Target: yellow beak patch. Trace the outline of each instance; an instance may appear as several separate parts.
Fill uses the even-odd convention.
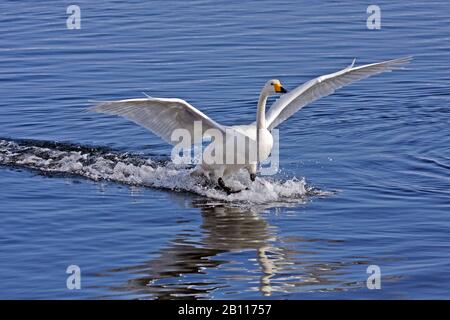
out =
[[[275,83],[273,84],[275,91],[275,92],[280,93],[278,92],[282,92],[282,85],[279,83]]]

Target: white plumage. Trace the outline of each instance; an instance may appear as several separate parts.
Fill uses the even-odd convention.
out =
[[[229,163],[203,163],[197,166],[193,174],[200,174],[218,182],[221,187],[229,193],[233,192],[224,184],[222,178],[243,168],[247,169],[254,181],[258,162],[263,161],[269,157],[273,144],[271,131],[303,107],[323,97],[330,95],[338,89],[352,83],[376,74],[394,70],[402,67],[411,61],[411,57],[397,59],[355,67],[354,62],[349,66],[337,72],[321,76],[311,80],[299,86],[290,92],[282,95],[272,106],[266,116],[265,111],[268,96],[286,92],[279,80],[274,79],[267,82],[260,93],[257,109],[257,121],[248,125],[230,126],[224,126],[216,122],[182,99],[172,98],[148,98],[103,102],[89,109],[91,111],[122,116],[146,128],[169,143],[176,143],[170,139],[175,129],[186,129],[192,137],[191,143],[198,143],[210,129],[214,129],[225,136],[227,130],[237,136],[244,135],[250,143],[243,152],[249,153],[251,148],[259,149],[258,158],[248,158],[245,164]],[[194,133],[194,121],[202,121],[202,131],[200,135]],[[205,153],[218,148],[214,141],[205,149]],[[221,144],[221,150],[226,151]],[[222,143],[226,144],[226,138]]]

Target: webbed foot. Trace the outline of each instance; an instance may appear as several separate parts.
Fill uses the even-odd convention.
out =
[[[233,190],[225,185],[224,181],[223,181],[222,177],[219,177],[218,180],[218,185],[229,195],[233,193],[238,193],[242,191],[243,190]]]

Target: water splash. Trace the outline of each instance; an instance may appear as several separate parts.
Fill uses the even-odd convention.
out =
[[[286,180],[278,180],[274,178],[258,177],[254,183],[250,183],[248,176],[245,172],[237,174],[226,181],[229,186],[237,190],[249,188],[238,193],[228,195],[221,190],[202,184],[199,178],[191,177],[192,166],[178,166],[167,160],[156,158],[148,158],[142,155],[131,154],[100,147],[92,147],[66,143],[30,140],[20,140],[0,139],[0,165],[19,167],[35,170],[42,174],[69,175],[79,176],[98,181],[111,181],[131,185],[157,188],[194,193],[212,199],[228,202],[239,202],[263,204],[276,202],[293,203],[303,202],[307,195],[319,195],[323,193],[306,185],[305,180],[294,178]]]

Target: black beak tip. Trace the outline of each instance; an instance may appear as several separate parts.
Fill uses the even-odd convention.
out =
[[[283,87],[282,86],[280,92],[283,93],[287,93],[288,91]]]

